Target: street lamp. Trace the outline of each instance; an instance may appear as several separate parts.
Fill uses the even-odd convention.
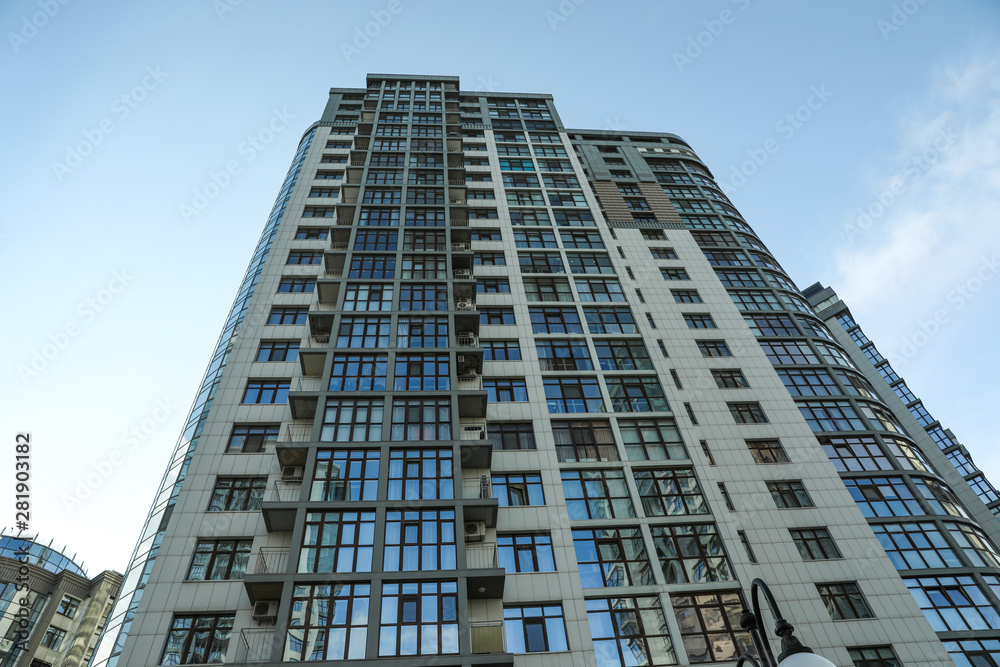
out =
[[[761,578],[755,578],[751,583],[752,612],[744,609],[740,622],[741,627],[748,631],[760,657],[760,662],[750,654],[743,654],[738,658],[737,667],[742,667],[744,662],[748,662],[754,667],[808,667],[836,667],[832,662],[814,653],[812,649],[802,644],[793,634],[793,626],[783,617],[767,584]],[[772,614],[775,618],[775,635],[781,638],[781,651],[775,659],[765,632],[762,632],[758,624],[761,614],[758,595],[762,590]]]

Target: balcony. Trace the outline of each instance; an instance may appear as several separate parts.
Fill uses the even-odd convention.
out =
[[[304,466],[307,458],[308,447],[305,443],[311,442],[313,427],[312,423],[289,423],[281,431],[275,449],[279,465],[283,468],[287,466]]]
[[[490,476],[486,474],[475,476],[463,477],[462,491],[465,504],[464,514],[466,521],[484,521],[487,527],[495,527],[498,513],[498,502],[493,495],[491,480]]]
[[[460,425],[459,437],[460,441],[461,463],[463,468],[490,468],[493,448],[492,443],[487,437],[486,425],[485,421],[478,421],[474,422],[462,421]]]
[[[452,243],[452,252],[466,252],[471,251],[471,243]]]
[[[506,652],[503,621],[482,621],[469,623],[471,638],[471,648],[473,654],[493,654]]]
[[[474,280],[473,272],[469,269],[458,269],[453,271],[453,278],[456,280]]]
[[[321,376],[301,376],[294,379],[290,388],[288,399],[293,419],[300,420],[312,420],[315,416],[319,398],[318,394],[326,389]]]
[[[286,547],[262,547],[251,561],[253,572],[244,575],[244,587],[252,604],[260,600],[276,600],[280,598],[283,584],[277,575],[283,575],[287,571],[290,549]]]
[[[477,308],[476,303],[473,299],[457,299],[454,301],[455,311],[463,311],[467,312],[476,311]]]
[[[261,510],[268,532],[274,532],[289,531],[293,528],[296,511],[293,503],[301,498],[302,480],[283,479],[275,481],[273,486],[268,491],[261,506]]]
[[[482,376],[478,375],[468,375],[466,376],[459,376],[457,379],[457,389],[461,391],[482,391],[483,385]]]
[[[322,374],[324,368],[327,351],[330,341],[330,336],[326,335],[308,336],[300,342],[299,351],[299,361],[303,376],[318,376]]]
[[[275,628],[271,627],[263,628],[249,628],[241,630],[237,643],[233,663],[238,664],[247,664],[271,662],[272,651],[276,646],[280,647],[283,643],[283,634],[280,641],[275,637]]]
[[[505,572],[499,565],[497,545],[493,543],[466,543],[466,567],[473,571],[468,578],[468,598],[473,599],[502,599],[504,590]]]
[[[278,442],[289,443],[300,443],[309,442],[312,434],[313,427],[311,423],[306,424],[288,423],[281,431],[278,438]]]

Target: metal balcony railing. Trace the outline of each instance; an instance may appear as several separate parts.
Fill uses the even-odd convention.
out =
[[[334,242],[332,240],[328,247],[332,250],[347,250],[350,243],[346,242]]]
[[[483,386],[482,376],[476,375],[470,376],[459,376],[457,379],[457,389],[467,391],[482,391]]]
[[[281,434],[278,441],[287,442],[308,442],[312,434],[312,424],[290,424],[286,425]]]
[[[457,344],[462,347],[471,347],[478,348],[479,344],[478,337],[474,335],[459,334],[456,338]]]
[[[471,270],[465,269],[458,269],[453,271],[453,275],[454,279],[459,280],[469,280],[473,279],[473,274]]]
[[[262,663],[270,661],[272,649],[276,641],[274,627],[266,628],[250,628],[241,630],[237,643],[233,663]]]
[[[314,376],[299,376],[301,377],[295,378],[292,389],[294,391],[304,391],[308,392],[323,391],[324,389],[322,378]]]
[[[460,426],[461,429],[460,434],[460,440],[485,440],[487,437],[486,422],[467,423],[463,422]]]
[[[493,495],[491,479],[488,475],[481,475],[477,477],[463,477],[463,498],[468,499],[493,499]]]
[[[329,269],[325,270],[324,275],[327,278],[339,278],[343,277],[343,269]]]
[[[312,335],[302,340],[301,347],[308,348],[324,348],[329,346],[330,342],[330,335]]]
[[[497,544],[493,543],[472,543],[466,545],[466,557],[467,567],[471,569],[492,569],[499,568]]]
[[[471,243],[452,243],[452,251],[457,252],[467,251],[471,251]]]
[[[503,621],[486,621],[484,622],[470,622],[472,654],[505,653],[505,642]]]
[[[261,547],[258,552],[255,567],[254,574],[282,574],[286,572],[290,549],[287,547]]]
[[[296,501],[301,497],[302,480],[276,480],[266,500],[280,502],[289,502]]]

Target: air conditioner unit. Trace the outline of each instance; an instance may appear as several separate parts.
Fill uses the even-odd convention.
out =
[[[465,355],[461,354],[456,354],[456,359],[458,363],[465,363],[466,360]]]
[[[458,309],[463,310],[471,310],[473,307],[473,301],[470,299],[457,299],[457,305]]]
[[[253,620],[259,623],[276,622],[278,611],[278,601],[259,601],[254,604],[252,615]]]
[[[304,466],[294,466],[288,465],[281,468],[281,476],[282,480],[289,481],[296,480],[301,481],[304,476]]]
[[[485,522],[481,521],[475,521],[471,522],[466,522],[464,529],[466,542],[479,542],[484,541],[486,534],[486,529]]]

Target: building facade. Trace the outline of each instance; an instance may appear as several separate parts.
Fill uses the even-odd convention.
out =
[[[12,535],[0,535],[0,667],[80,667],[88,664],[111,610],[123,577],[115,571],[105,571],[91,579],[79,564],[57,550],[33,540]]]
[[[687,144],[671,134],[566,129],[548,94],[462,92],[458,77],[369,75],[366,88],[333,88],[323,118],[306,131],[294,156],[130,565],[119,601],[92,662],[94,666],[359,660],[385,665],[662,665],[733,661],[751,645],[738,620],[753,578],[768,580],[803,640],[838,665],[995,665],[1000,661],[1000,572],[991,514],[956,472],[931,462],[924,431],[902,423],[910,411],[873,387],[853,348],[812,308]]]

